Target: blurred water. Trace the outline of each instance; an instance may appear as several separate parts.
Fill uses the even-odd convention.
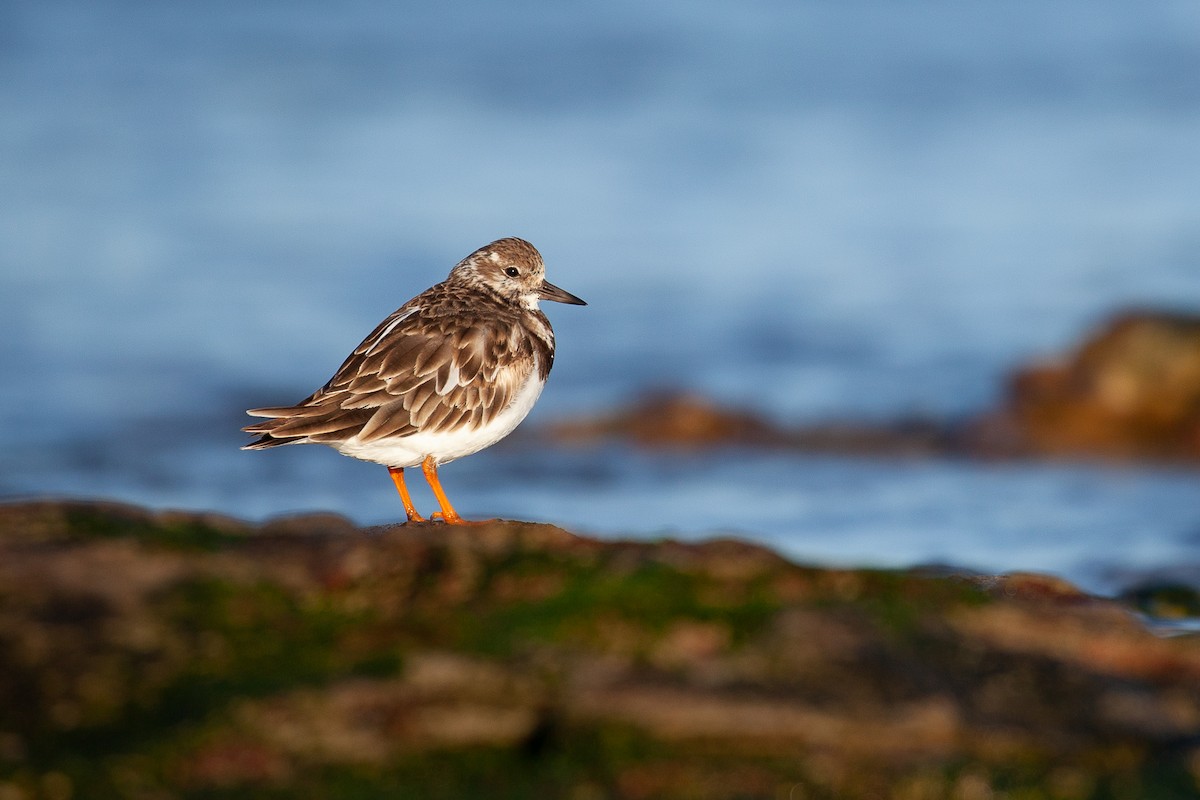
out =
[[[399,510],[383,471],[316,448],[242,454],[241,408],[294,401],[316,388],[377,321],[476,247],[501,235],[524,235],[544,251],[552,280],[589,300],[589,308],[550,308],[561,347],[553,378],[529,423],[606,408],[650,386],[683,385],[790,420],[965,413],[989,403],[1011,365],[1065,345],[1115,308],[1135,303],[1200,308],[1200,5],[1179,2],[848,3],[610,3],[580,8],[545,2],[432,4],[210,3],[203,5],[76,1],[0,4],[0,412],[0,494],[101,494],[157,505],[216,508],[251,518],[309,508],[334,509],[366,523],[394,518]],[[557,453],[512,445],[449,466],[444,475],[462,512],[548,519],[606,535],[735,531],[819,560],[892,564],[937,559],[989,569],[1040,568],[1099,583],[1107,570],[1200,562],[1200,495],[1194,475],[1148,470],[787,459],[732,451],[699,458],[614,451]]]

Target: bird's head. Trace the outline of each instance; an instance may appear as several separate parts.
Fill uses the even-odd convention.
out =
[[[454,267],[450,274],[450,280],[470,285],[481,285],[530,310],[537,309],[540,299],[586,306],[585,301],[545,281],[545,266],[540,253],[527,241],[511,237],[497,240],[477,250]]]

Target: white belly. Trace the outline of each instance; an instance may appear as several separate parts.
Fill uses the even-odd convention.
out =
[[[526,417],[540,395],[544,383],[533,368],[529,378],[510,404],[487,424],[479,428],[426,433],[422,432],[400,438],[388,438],[362,443],[356,436],[333,446],[344,455],[393,467],[409,467],[418,465],[428,456],[432,456],[437,464],[444,464],[458,458],[473,454],[494,444],[509,434]]]

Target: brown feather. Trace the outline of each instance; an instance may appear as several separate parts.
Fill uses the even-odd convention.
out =
[[[409,435],[418,431],[417,427],[412,424],[411,415],[405,407],[402,400],[395,400],[385,406],[379,408],[362,427],[358,434],[362,441],[373,441],[396,435]]]

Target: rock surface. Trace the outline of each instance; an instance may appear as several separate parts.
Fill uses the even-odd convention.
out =
[[[546,434],[557,443],[571,445],[588,444],[607,439],[624,439],[640,447],[655,448],[761,447],[773,449],[851,454],[924,455],[956,452],[961,449],[957,426],[924,419],[900,420],[890,424],[871,424],[843,422],[794,427],[781,426],[750,410],[724,406],[693,392],[662,391],[653,393],[613,413],[590,419],[563,420],[548,427]]]
[[[1087,596],[1060,580],[1032,575],[981,577],[803,567],[743,542],[599,542],[549,526],[499,521],[467,529],[434,524],[359,530],[337,516],[298,517],[256,526],[220,516],[153,512],[116,504],[37,502],[0,506],[0,798],[331,798],[335,797],[818,798],[1183,798],[1200,793],[1200,638],[1156,638],[1122,605]]]
[[[1067,356],[1020,369],[1012,378],[1007,399],[1002,407],[975,422],[974,442],[980,451],[999,454],[1070,455],[1194,460],[1200,457],[1200,317],[1158,312],[1129,312],[1114,318]]]

